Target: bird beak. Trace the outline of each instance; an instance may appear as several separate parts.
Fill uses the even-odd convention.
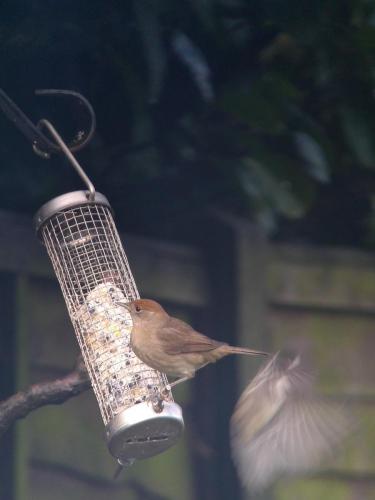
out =
[[[129,312],[130,310],[130,304],[128,303],[120,302],[116,302],[116,305],[126,308]]]

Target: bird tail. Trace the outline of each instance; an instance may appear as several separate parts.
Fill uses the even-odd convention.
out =
[[[263,351],[259,351],[241,347],[229,346],[230,345],[226,346],[225,345],[228,354],[234,354],[253,355],[258,355],[267,356],[270,354],[268,353]]]

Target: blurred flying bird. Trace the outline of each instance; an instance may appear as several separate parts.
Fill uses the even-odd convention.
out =
[[[318,396],[313,387],[313,377],[304,372],[299,356],[286,357],[277,352],[258,373],[242,394],[235,408],[230,423],[232,455],[243,485],[253,492],[263,490],[281,476],[305,472],[315,468],[340,444],[351,428],[352,423],[341,405]]]

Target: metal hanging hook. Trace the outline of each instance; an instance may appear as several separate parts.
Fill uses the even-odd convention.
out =
[[[57,153],[61,151],[58,145],[52,142],[41,132],[39,124],[35,125],[3,90],[0,88],[0,108],[4,113],[14,124],[32,143],[35,151],[43,157],[47,158],[53,153]],[[70,151],[73,152],[80,150],[88,144],[94,134],[96,126],[96,120],[95,113],[92,106],[86,98],[79,93],[71,90],[53,89],[42,89],[34,91],[36,95],[49,96],[60,95],[71,96],[78,100],[79,104],[84,106],[89,115],[90,123],[88,132],[79,131],[75,138],[67,145]]]
[[[31,142],[35,153],[45,159],[49,159],[52,153],[63,153],[68,159],[89,190],[89,198],[92,202],[95,197],[95,189],[92,183],[84,171],[75,158],[72,153],[81,149],[87,145],[91,139],[95,131],[96,125],[96,116],[93,108],[87,99],[79,93],[71,90],[53,89],[44,89],[34,91],[38,95],[62,95],[71,96],[75,98],[79,101],[80,105],[84,105],[86,110],[89,114],[90,120],[89,132],[79,131],[74,139],[70,143],[66,144],[54,127],[47,119],[40,119],[36,126],[9,97],[1,88],[0,90],[0,108],[4,113],[14,124]],[[54,139],[54,143],[41,131],[44,126]]]
[[[49,121],[45,119],[41,119],[38,123],[38,128],[46,127],[49,132],[55,140],[58,145],[59,145],[61,150],[66,156],[78,174],[86,185],[88,189],[89,193],[88,197],[90,201],[94,201],[95,197],[95,188],[89,178],[86,174],[83,169],[75,158],[70,150],[54,127]]]

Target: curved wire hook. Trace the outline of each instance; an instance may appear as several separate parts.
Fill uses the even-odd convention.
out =
[[[57,131],[49,121],[45,119],[41,119],[38,123],[38,128],[45,127],[55,140],[60,147],[61,151],[65,154],[68,159],[73,167],[86,185],[88,189],[88,199],[93,202],[95,198],[95,188],[93,184],[73,155],[71,151],[65,143]]]
[[[59,89],[39,89],[34,91],[36,95],[66,95],[74,97],[78,99],[81,105],[84,105],[90,117],[90,127],[86,135],[84,131],[78,131],[75,137],[67,146],[72,153],[79,150],[86,146],[91,139],[95,131],[96,125],[96,116],[93,108],[89,101],[81,94],[75,91]],[[61,151],[61,147],[52,142],[43,134],[45,139],[52,150],[57,152]],[[43,119],[37,123],[37,128],[40,133],[43,126]]]
[[[60,146],[50,140],[41,130],[43,126],[41,119],[36,126],[9,97],[1,88],[0,91],[0,108],[4,113],[32,143],[35,152],[44,158],[49,158],[52,153],[63,152]],[[35,91],[36,95],[65,95],[74,97],[78,99],[81,105],[84,105],[90,117],[90,125],[89,132],[79,131],[71,142],[66,145],[71,152],[77,151],[85,147],[92,138],[96,127],[96,117],[93,108],[87,99],[79,93],[71,90],[55,89],[42,89]]]

